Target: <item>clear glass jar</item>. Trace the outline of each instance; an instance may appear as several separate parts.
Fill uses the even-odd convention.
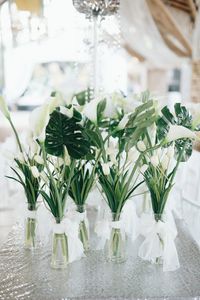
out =
[[[88,252],[90,248],[89,239],[89,230],[86,218],[86,210],[84,205],[77,205],[77,213],[78,211],[81,215],[82,213],[82,218],[80,218],[79,229],[79,237],[83,245],[84,251],[87,252]]]
[[[26,219],[25,220],[25,248],[28,249],[32,250],[33,249],[36,247],[36,228],[37,224],[36,217],[36,211],[28,211],[28,215]]]
[[[53,233],[52,250],[51,263],[51,267],[55,269],[63,269],[67,267],[68,261],[68,241],[67,237],[65,233],[58,233],[59,231],[57,233],[55,232]]]
[[[126,237],[125,232],[121,225],[120,216],[120,214],[112,213],[111,231],[110,238],[106,243],[105,247],[107,260],[116,263],[122,263],[126,261]]]

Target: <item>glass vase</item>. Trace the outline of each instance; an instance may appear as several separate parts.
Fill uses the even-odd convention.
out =
[[[36,217],[36,211],[28,211],[28,215],[26,219],[25,220],[25,248],[28,249],[33,250],[36,246],[36,228],[37,224]]]
[[[156,222],[165,222],[165,215],[164,213],[162,214],[155,214],[153,215]],[[159,255],[152,263],[160,265],[164,264],[163,263],[163,255]],[[160,252],[163,253],[164,247],[164,242],[162,238],[159,233],[157,233],[160,243]]]
[[[84,251],[87,252],[88,252],[90,248],[89,239],[89,230],[86,217],[86,213],[85,206],[83,205],[77,205],[77,212],[79,212],[80,213],[82,217],[80,218],[79,227],[79,237],[83,245]]]
[[[63,269],[67,267],[68,261],[68,240],[66,234],[62,232],[59,232],[59,230],[55,230],[53,234],[52,249],[51,263],[51,267],[55,269]],[[59,225],[58,223],[57,225]]]
[[[120,215],[118,215],[115,213],[112,214],[111,231],[109,240],[107,240],[106,245],[106,251],[107,261],[110,261],[116,263],[122,263],[126,261],[126,238],[124,229],[121,226]]]

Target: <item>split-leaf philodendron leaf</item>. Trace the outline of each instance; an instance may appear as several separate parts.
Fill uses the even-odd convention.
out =
[[[70,118],[56,110],[51,114],[49,122],[46,129],[46,135],[45,146],[47,153],[52,154],[50,155],[60,156],[60,157],[64,155],[64,146],[66,146],[69,154],[72,158],[79,159],[89,153],[90,149],[90,144],[87,137],[84,132],[84,128],[79,124],[79,118],[74,117]]]
[[[174,106],[174,110],[175,114],[174,116],[170,111],[167,106],[164,107],[161,112],[162,112],[162,116],[158,119],[157,124],[157,136],[158,140],[161,140],[165,138],[169,130],[170,126],[170,124],[183,126],[191,130],[193,130],[192,125],[192,117],[190,113],[186,108],[186,107],[181,105],[180,103],[176,103]],[[184,150],[181,159],[182,163],[183,162],[188,160],[192,153],[192,141],[189,139],[183,138],[175,141],[175,149],[176,157],[178,157],[184,146]]]

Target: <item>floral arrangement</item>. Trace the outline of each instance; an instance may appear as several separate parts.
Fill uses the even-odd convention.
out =
[[[19,136],[12,121],[10,113],[4,99],[0,96],[0,106],[1,110],[6,118],[10,124],[15,136],[18,148],[18,152],[14,158],[14,164],[11,168],[13,172],[13,176],[8,176],[6,177],[17,182],[23,187],[26,198],[27,204],[27,209],[26,214],[27,218],[25,228],[25,248],[31,248],[35,247],[36,240],[36,236],[35,232],[36,228],[36,213],[38,205],[38,198],[40,193],[41,181],[40,173],[43,169],[43,160],[40,155],[40,149],[38,145],[34,142],[30,136],[28,136],[27,141],[28,147],[22,144],[20,140]]]
[[[175,114],[173,115],[166,106],[162,109],[161,113],[156,122],[155,134],[150,136],[148,132],[142,143],[144,148],[149,150],[140,153],[143,153],[144,170],[143,174],[145,182],[150,194],[151,203],[154,217],[143,215],[143,234],[146,238],[139,251],[139,255],[143,258],[155,262],[163,262],[163,269],[167,271],[174,270],[179,267],[179,263],[174,240],[177,234],[177,233],[174,223],[170,221],[170,217],[165,210],[169,195],[174,185],[174,180],[180,163],[188,160],[192,153],[192,141],[197,138],[195,131],[199,131],[199,126],[192,121],[192,117],[186,107],[180,105],[178,102],[174,107]],[[149,239],[150,235],[152,235],[153,239]]]
[[[185,162],[192,155],[192,144],[196,136],[195,132],[200,129],[198,120],[193,120],[188,110],[179,104],[175,105],[173,114],[166,106],[159,112],[157,103],[148,92],[143,93],[135,102],[118,93],[88,102],[86,95],[90,91],[75,94],[70,104],[66,105],[57,93],[53,93],[50,99],[31,113],[31,127],[28,150],[23,146],[11,119],[8,109],[4,100],[0,97],[0,108],[12,127],[17,141],[20,155],[14,159],[15,165],[12,169],[16,177],[8,177],[23,185],[28,205],[29,219],[26,231],[29,243],[33,248],[35,241],[35,212],[38,206],[38,196],[42,196],[46,207],[52,216],[53,242],[51,264],[53,268],[64,268],[68,263],[81,258],[89,249],[89,228],[85,205],[92,188],[97,185],[107,206],[109,215],[96,224],[95,230],[106,250],[108,260],[118,263],[125,261],[126,235],[130,235],[133,241],[138,236],[134,223],[137,217],[134,205],[134,196],[140,192],[140,187],[146,186],[150,195],[152,210],[151,214],[143,214],[141,220],[140,233],[144,236],[144,240],[139,249],[139,256],[154,263],[162,262],[164,271],[176,270],[179,266],[178,257],[174,241],[177,233],[174,223],[170,223],[169,218],[165,216],[167,199],[174,184],[176,172],[181,162]],[[73,211],[68,209],[67,200],[70,196],[77,209]]]

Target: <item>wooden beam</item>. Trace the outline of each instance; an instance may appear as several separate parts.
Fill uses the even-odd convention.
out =
[[[197,10],[196,12],[196,7],[193,0],[188,0],[188,4],[191,12],[192,17],[195,21]]]
[[[179,3],[173,2],[167,2],[167,4],[175,8],[185,11],[186,13],[190,13],[191,12],[189,7],[188,6],[184,4],[184,5]]]
[[[193,56],[192,55],[192,48],[189,42],[179,28],[176,22],[172,16],[169,11],[161,0],[147,0],[147,3],[150,9],[152,15],[163,38],[165,42],[169,40],[169,35],[173,36],[183,47],[183,49],[180,48],[178,52],[177,49],[178,47],[175,43],[172,47],[173,42],[172,39],[171,41],[166,43],[168,47],[178,55],[180,56],[180,51],[184,56],[189,57]],[[185,51],[182,50],[185,49]]]
[[[144,62],[145,61],[145,57],[140,54],[131,47],[126,43],[125,43],[122,45],[129,54],[133,57],[139,58],[137,59],[141,62]]]

